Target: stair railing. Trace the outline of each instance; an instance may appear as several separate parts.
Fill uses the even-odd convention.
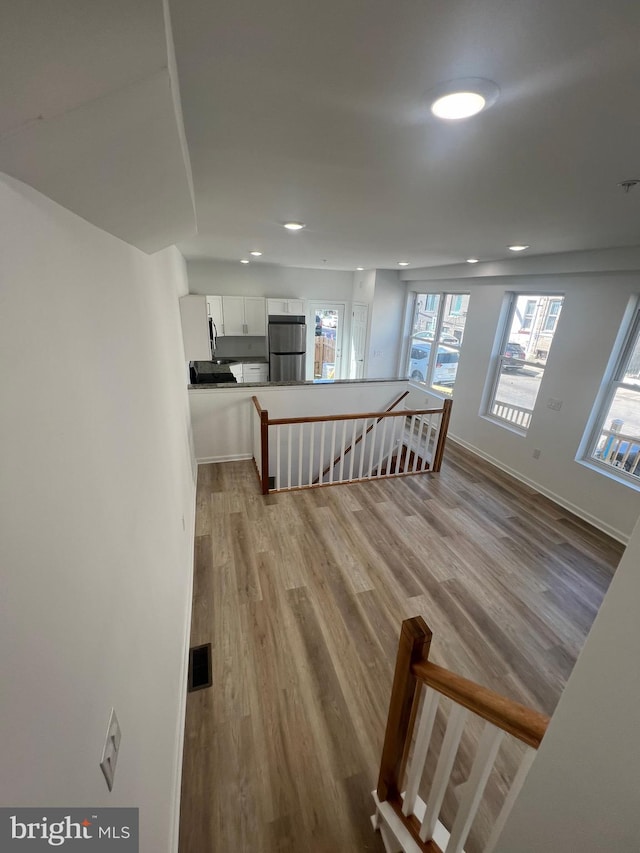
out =
[[[547,728],[550,718],[429,662],[428,658],[432,633],[421,616],[403,621],[398,651],[377,789],[373,793],[376,810],[372,820],[375,829],[380,830],[388,850],[402,849],[405,853],[462,853],[503,738],[507,735],[521,741],[526,748],[498,814],[482,849],[486,853],[493,850]],[[468,777],[449,831],[439,820],[444,797],[450,784],[452,771],[469,712],[485,721]],[[448,697],[453,703],[425,802],[418,796],[439,702],[442,696]]]
[[[331,462],[323,469],[322,474],[315,478],[314,485],[318,483],[320,479],[329,473],[332,468],[339,464],[342,458],[352,451],[353,448],[362,441],[363,437],[369,434],[374,428],[375,424],[381,422],[379,417],[375,422],[369,425],[366,429],[365,433],[359,435],[356,439],[354,443],[350,444]],[[396,399],[384,412],[391,412],[410,392],[407,390]]]
[[[255,413],[252,425],[253,457],[263,493],[314,487],[379,478],[440,471],[451,411],[451,400],[444,400],[441,408],[342,414],[322,416],[289,418],[271,418],[254,395],[252,399]],[[408,466],[400,465],[401,450],[404,445]],[[382,473],[382,461],[392,459],[392,463]]]

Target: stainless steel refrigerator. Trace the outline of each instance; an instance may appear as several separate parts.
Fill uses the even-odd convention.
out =
[[[304,380],[306,369],[306,330],[305,317],[301,315],[269,315],[268,330],[270,381]]]

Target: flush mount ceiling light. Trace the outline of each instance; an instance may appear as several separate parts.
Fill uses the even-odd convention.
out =
[[[428,93],[431,111],[436,117],[446,120],[458,120],[470,117],[493,105],[499,97],[499,87],[491,81],[480,78],[463,78],[442,83]]]
[[[399,261],[398,264],[400,266],[408,266],[409,264],[409,262],[407,261]]]
[[[466,262],[470,264],[475,264],[479,262],[479,259],[475,258],[468,258],[467,257]]]
[[[362,271],[365,269],[362,267],[357,267],[356,270],[358,271]]]
[[[284,223],[284,228],[293,231],[299,231],[307,226],[303,223],[292,221]]]
[[[255,257],[259,257],[262,256],[263,253],[260,251],[251,251],[250,254]]]
[[[243,264],[249,264],[249,260],[247,259],[241,259],[240,263]]]
[[[520,252],[525,250],[529,248],[529,246],[528,245],[520,244],[516,244],[508,247],[509,250],[513,252]]]

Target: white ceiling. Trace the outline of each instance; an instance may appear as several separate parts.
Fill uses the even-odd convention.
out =
[[[21,0],[3,9],[0,43],[0,169],[25,182],[96,225],[151,253],[195,232],[195,220],[188,165],[183,146],[181,116],[174,99],[162,0],[58,0],[44,4],[42,0]]]
[[[81,0],[22,0],[4,9],[0,38],[0,169],[26,182],[97,225],[150,252],[176,241],[187,257],[209,257],[237,262],[253,248],[264,252],[258,263],[351,270],[358,266],[396,268],[399,260],[409,260],[412,268],[458,264],[470,255],[494,262],[508,255],[506,246],[517,241],[531,244],[530,255],[640,244],[640,187],[626,195],[616,184],[640,175],[640,2],[634,0],[316,0]],[[444,80],[484,76],[499,85],[502,95],[490,110],[466,121],[443,124],[429,115],[427,92]],[[169,2],[186,133],[185,143],[171,47],[164,12]],[[307,222],[306,230],[292,235],[281,228],[288,218]],[[192,165],[199,234],[195,228],[189,157]]]
[[[179,243],[186,256],[238,260],[255,247],[265,252],[260,262],[340,269],[395,267],[398,260],[409,260],[413,267],[456,263],[471,255],[487,260],[506,256],[509,243],[525,242],[535,254],[640,244],[640,187],[627,195],[616,185],[625,178],[640,177],[640,4],[635,0],[369,0],[170,0],[185,126],[193,172],[199,235]],[[485,77],[498,83],[502,96],[489,111],[463,122],[441,123],[429,116],[425,94],[440,82],[459,77]],[[304,220],[308,228],[293,236],[280,227],[288,219]]]

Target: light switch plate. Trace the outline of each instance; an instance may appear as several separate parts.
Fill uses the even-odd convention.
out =
[[[554,398],[549,398],[547,406],[550,409],[557,411],[561,410],[562,404],[562,400]]]
[[[105,777],[109,791],[113,790],[114,777],[121,739],[121,731],[117,717],[114,709],[112,707],[109,721],[106,738],[100,763],[100,766]]]

